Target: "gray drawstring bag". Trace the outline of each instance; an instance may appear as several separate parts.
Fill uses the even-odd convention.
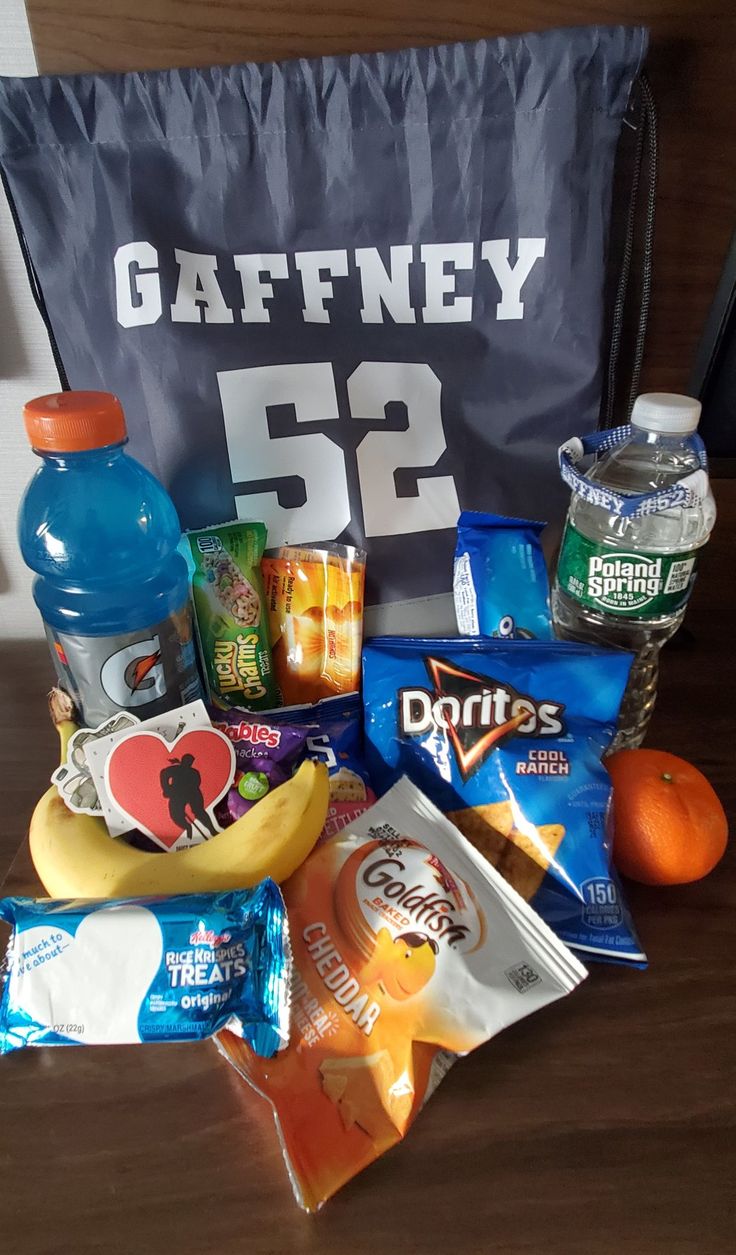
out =
[[[368,549],[368,604],[393,604],[388,626],[431,627],[433,599],[450,590],[456,519],[462,508],[549,518],[564,504],[554,453],[565,438],[597,427],[601,393],[605,275],[615,153],[630,94],[648,42],[642,28],[591,27],[406,51],[191,70],[0,80],[0,166],[40,307],[46,320],[64,387],[113,390],[125,405],[132,451],[170,490],[186,528],[239,516],[264,520],[271,544],[343,540]]]

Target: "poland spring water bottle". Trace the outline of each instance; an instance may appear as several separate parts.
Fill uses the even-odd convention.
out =
[[[641,743],[655,702],[659,650],[680,626],[694,581],[698,550],[707,542],[715,520],[715,506],[709,485],[704,445],[696,433],[701,407],[697,400],[676,394],[654,393],[639,396],[634,405],[630,426],[569,442],[560,449],[560,470],[572,493],[552,594],[552,612],[558,637],[621,647],[636,654],[622,705],[615,747],[636,747]],[[590,452],[599,455],[583,477],[574,464]]]
[[[114,396],[101,392],[67,392],[34,399],[23,408],[26,431],[41,464],[27,489],[20,506],[18,528],[20,548],[26,564],[37,574],[32,592],[44,623],[59,681],[78,703],[87,726],[94,726],[124,708],[144,720],[202,696],[195,657],[186,562],[176,549],[182,534],[174,505],[157,479],[123,450],[128,437],[122,407]]]

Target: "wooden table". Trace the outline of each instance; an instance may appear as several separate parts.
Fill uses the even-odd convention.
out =
[[[734,1127],[736,877],[733,846],[719,869],[701,884],[664,891],[629,885],[628,894],[651,965],[646,973],[596,965],[576,994],[515,1026],[454,1068],[402,1144],[345,1189],[316,1218],[303,1215],[294,1204],[268,1110],[217,1054],[213,1046],[31,1050],[0,1059],[0,1249],[16,1255],[149,1255],[284,1255],[334,1251],[335,1255],[432,1255],[437,1251],[469,1255],[715,1255],[736,1250],[733,1208],[736,1161]],[[687,756],[707,773],[733,817],[736,793],[733,763],[736,594],[731,553],[736,527],[736,480],[717,484],[720,519],[683,632],[664,654],[659,704],[647,743]],[[45,722],[43,695],[49,676],[43,644],[7,646],[3,660],[2,749],[6,795],[2,839],[8,861],[22,839],[30,810],[54,763],[54,736]],[[9,893],[32,886],[23,850],[5,883]]]

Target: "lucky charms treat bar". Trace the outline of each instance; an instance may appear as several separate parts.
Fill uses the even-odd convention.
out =
[[[269,879],[250,890],[103,901],[59,901],[10,898],[0,901],[0,917],[12,924],[0,1010],[0,1054],[30,1046],[82,1044],[86,1045],[203,1040],[225,1025],[261,1054],[272,1055],[288,1040],[288,1008],[290,960],[287,920],[279,888]]]
[[[379,794],[404,772],[411,777],[567,943],[589,956],[641,965],[646,962],[613,868],[607,818],[612,785],[601,759],[613,740],[619,707],[631,664],[631,654],[573,643],[388,637],[368,641],[364,653],[365,744],[369,771]]]
[[[294,1192],[303,1208],[314,1211],[352,1177],[402,1138],[455,1055],[469,1052],[507,1026],[570,992],[585,977],[585,969],[524,901],[409,781],[404,778],[348,828],[318,848],[284,886],[295,964],[290,1045],[267,1062],[231,1033],[220,1033],[217,1044],[241,1074],[272,1105]]]
[[[255,710],[269,709],[277,703],[260,566],[266,540],[266,529],[262,523],[235,521],[225,525],[209,527],[186,533],[194,606],[201,655],[210,695],[230,705],[239,705]]]
[[[330,545],[320,548],[283,547],[263,558],[262,569],[269,616],[275,675],[285,705],[296,705],[357,690],[360,682],[360,671],[365,573],[365,553],[349,546]]]

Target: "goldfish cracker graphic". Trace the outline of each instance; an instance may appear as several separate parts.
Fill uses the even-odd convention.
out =
[[[272,1104],[295,1192],[301,1205],[312,1211],[403,1136],[455,1055],[468,1052],[506,1025],[572,990],[586,971],[518,896],[417,789],[404,778],[351,826],[319,847],[284,886],[293,950],[291,1045],[272,1060],[261,1059],[230,1033],[219,1034],[218,1047],[247,1081]]]
[[[385,927],[378,931],[375,949],[362,977],[367,986],[377,982],[381,991],[398,1002],[419,993],[431,979],[436,965],[435,957],[438,953],[438,943],[432,938],[421,932],[406,932],[394,937]]]
[[[315,702],[324,697],[355,691],[359,685],[365,570],[365,554],[351,547],[332,545],[317,549],[283,547],[263,558],[262,571],[268,608],[272,650],[277,681],[286,705]]]

